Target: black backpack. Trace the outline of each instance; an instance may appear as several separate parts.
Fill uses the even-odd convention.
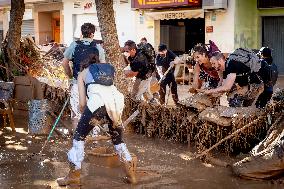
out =
[[[95,41],[93,41],[88,45],[84,44],[84,42],[79,40],[75,42],[77,43],[77,44],[75,48],[72,61],[73,63],[73,75],[76,80],[82,64],[83,63],[87,63],[91,61],[93,57],[93,55],[95,55],[99,56],[99,52],[96,46],[96,45]]]
[[[264,84],[268,87],[272,87],[276,84],[278,77],[278,69],[276,65],[277,64],[271,63],[273,64],[269,64],[266,60],[262,59],[261,62],[261,69],[259,73],[259,74],[263,80]]]
[[[239,48],[234,51],[234,52],[229,55],[228,59],[229,61],[232,60],[243,63],[244,64],[248,67],[250,68],[250,72],[252,73],[254,72],[258,72],[261,67],[261,64],[259,58],[251,49],[243,48]]]
[[[152,71],[150,72],[154,72],[156,67],[155,66],[155,51],[152,45],[148,43],[145,44],[141,44],[141,43],[137,45],[138,47],[138,51],[139,49],[141,53],[145,55],[148,61],[149,69]]]

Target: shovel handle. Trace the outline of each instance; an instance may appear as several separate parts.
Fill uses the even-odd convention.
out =
[[[133,114],[132,112],[132,116],[131,114],[125,122],[124,120],[124,124],[123,122],[122,126],[124,130],[126,126],[139,114],[139,110],[137,109]]]
[[[160,84],[165,78],[166,76],[169,72],[174,66],[175,65],[173,65],[169,67],[166,71],[163,76],[159,81],[158,83]]]

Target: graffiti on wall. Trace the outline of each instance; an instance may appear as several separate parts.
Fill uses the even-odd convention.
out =
[[[235,47],[253,48],[254,48],[254,43],[253,38],[250,34],[249,32],[249,35],[243,32],[242,33],[236,34],[235,35],[234,39]]]

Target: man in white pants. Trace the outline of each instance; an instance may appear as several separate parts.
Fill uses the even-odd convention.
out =
[[[77,80],[78,75],[80,71],[81,64],[85,62],[89,62],[92,54],[96,54],[98,56],[101,63],[105,63],[105,57],[103,48],[99,45],[93,40],[94,34],[96,29],[94,25],[90,23],[84,23],[81,27],[82,39],[72,42],[69,46],[64,53],[64,58],[62,63],[65,73],[68,77],[72,79],[71,84],[71,95],[70,102],[72,110],[72,117],[75,125],[76,125],[81,116],[79,108],[79,98]],[[71,60],[73,64],[71,69],[69,63]]]
[[[130,63],[130,65],[126,68],[124,70],[126,77],[136,77],[135,83],[133,85],[132,92],[132,96],[136,98],[135,99],[139,100],[143,100],[144,99],[143,95],[145,95],[146,99],[144,100],[148,100],[150,101],[154,98],[150,90],[150,86],[152,78],[152,71],[150,67],[150,63],[149,63],[147,58],[137,47],[134,41],[131,40],[127,40],[129,41],[125,42],[124,49],[125,53],[124,54],[127,58]]]

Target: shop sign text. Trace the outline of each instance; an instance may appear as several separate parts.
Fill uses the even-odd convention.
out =
[[[132,0],[131,3],[131,7],[133,8],[137,8],[141,9],[146,8],[146,9],[153,8],[174,7],[178,7],[182,6],[191,7],[201,7],[202,3],[202,0]]]

